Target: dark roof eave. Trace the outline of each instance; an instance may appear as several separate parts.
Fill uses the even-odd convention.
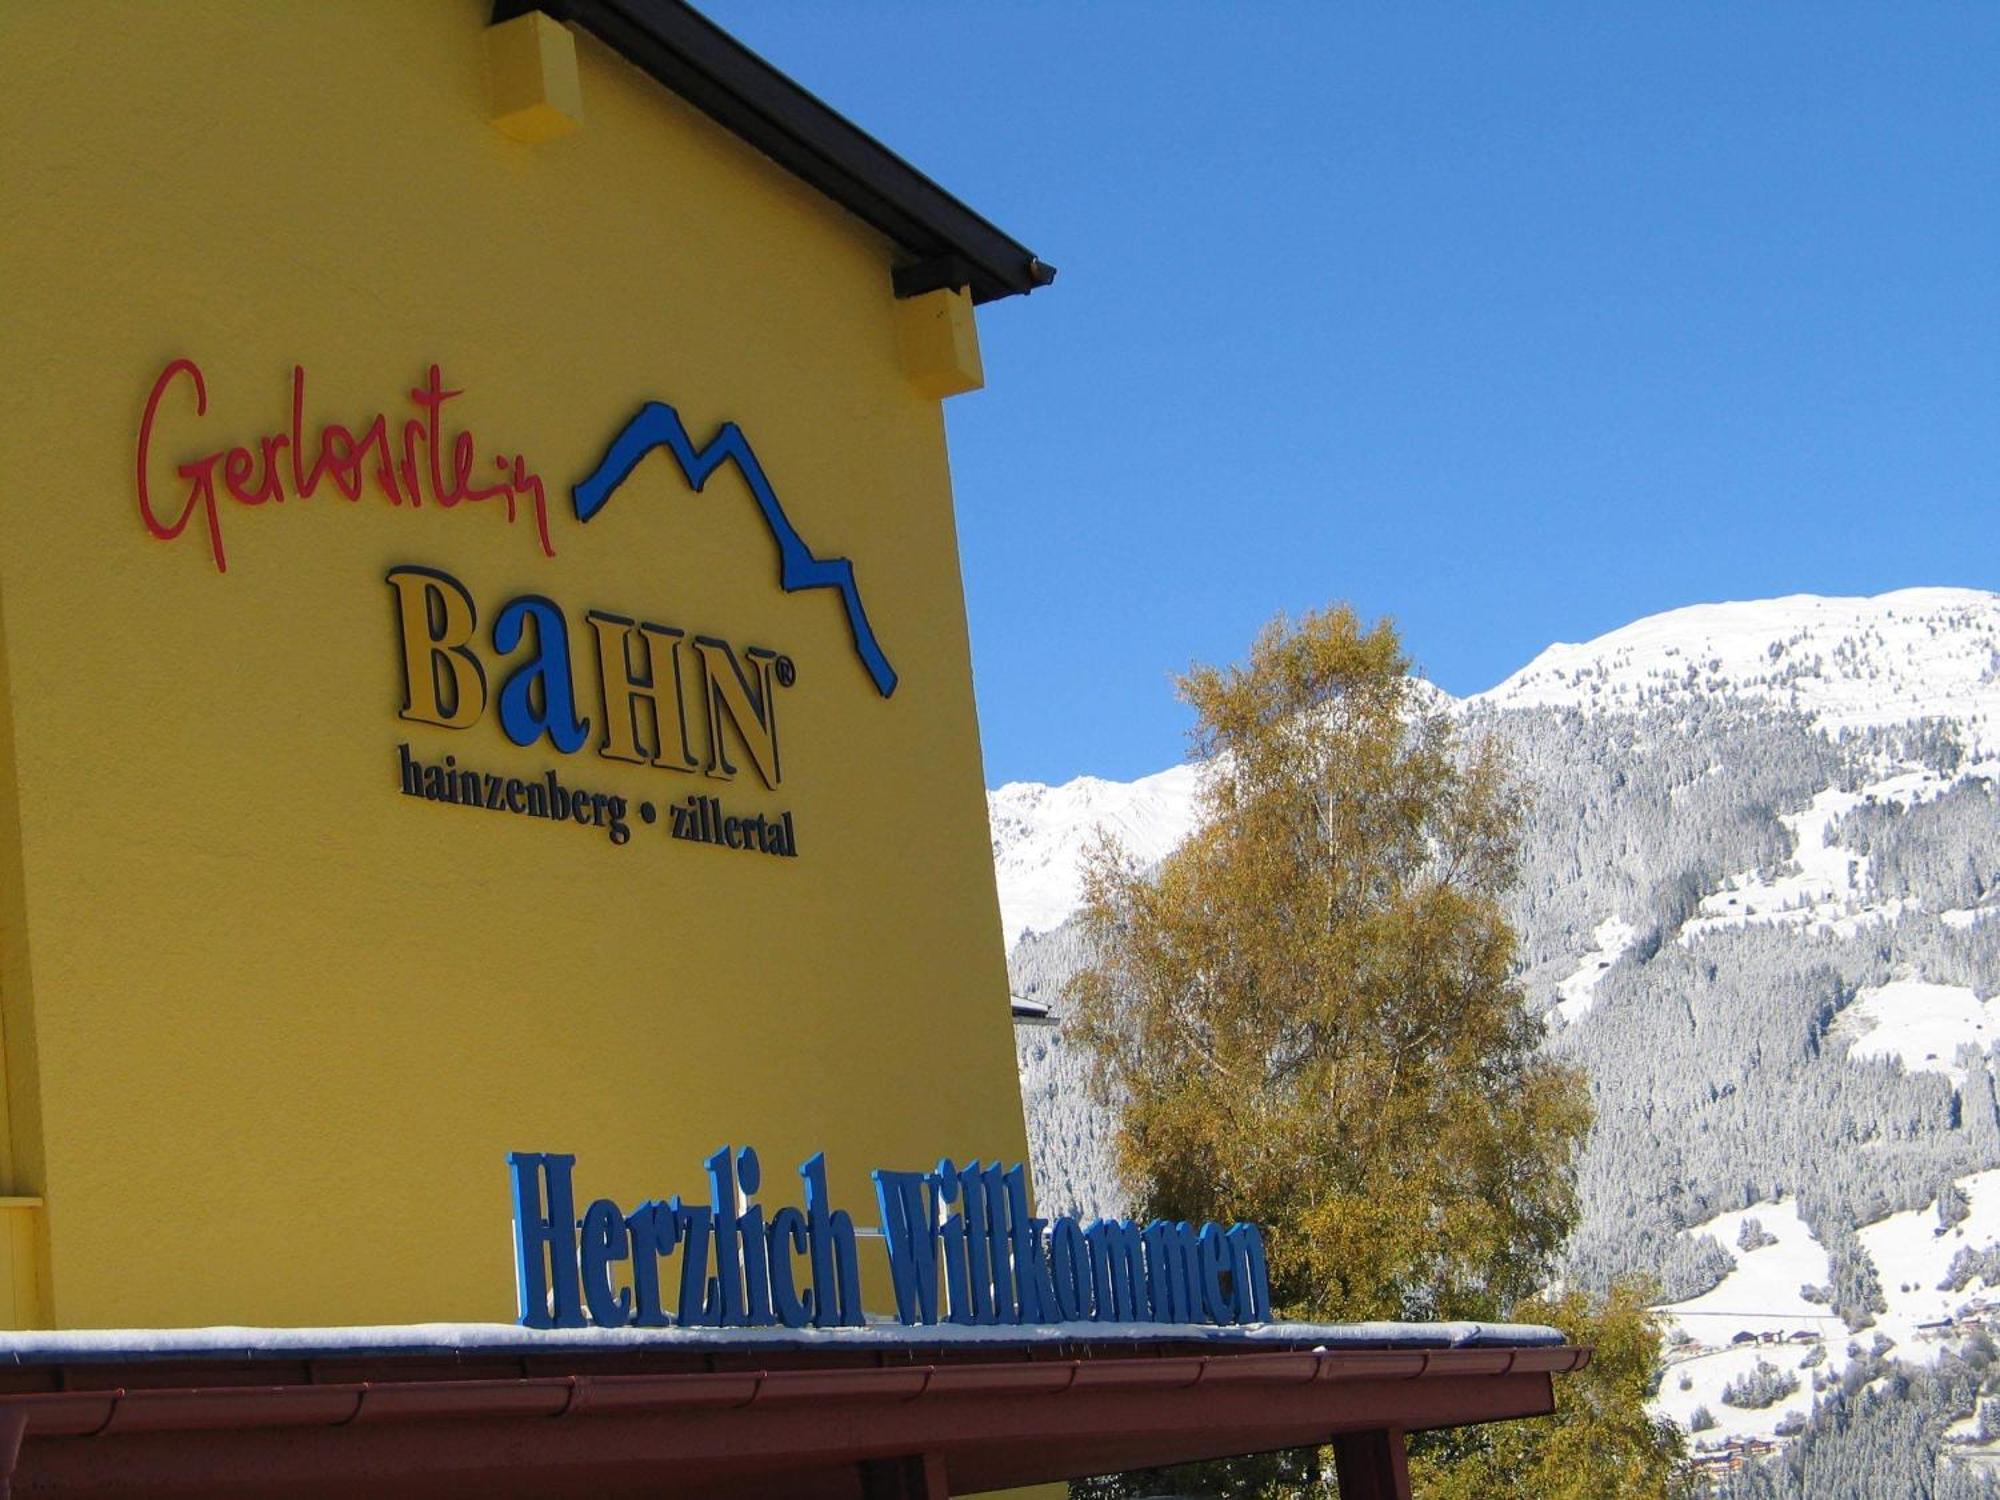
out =
[[[495,0],[492,19],[496,24],[534,10],[577,24],[750,145],[891,239],[911,257],[895,274],[896,295],[907,296],[946,286],[965,286],[978,304],[1032,291],[1053,281],[1055,269],[680,0]]]
[[[1107,1347],[1096,1334],[1053,1358],[1029,1349],[969,1345],[891,1356],[889,1350],[786,1354],[749,1347],[661,1364],[608,1345],[593,1355],[551,1353],[461,1364],[433,1359],[303,1361],[276,1369],[239,1359],[199,1365],[0,1369],[17,1387],[0,1392],[0,1422],[10,1436],[0,1472],[19,1492],[198,1497],[258,1484],[258,1493],[424,1497],[449,1493],[630,1494],[643,1482],[698,1496],[791,1493],[806,1476],[853,1489],[857,1464],[922,1455],[944,1463],[961,1494],[1325,1442],[1335,1433],[1429,1428],[1546,1415],[1555,1410],[1553,1378],[1588,1366],[1591,1350],[1577,1347],[1225,1350],[1204,1342],[1170,1353]]]

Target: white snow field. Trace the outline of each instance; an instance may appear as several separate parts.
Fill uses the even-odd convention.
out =
[[[1811,1414],[1814,1377],[1830,1366],[1837,1367],[1844,1357],[1833,1352],[1838,1342],[1830,1337],[1824,1342],[1829,1350],[1819,1368],[1801,1368],[1801,1362],[1820,1341],[1759,1343],[1707,1348],[1669,1355],[1660,1394],[1647,1404],[1652,1415],[1668,1418],[1688,1432],[1694,1450],[1749,1440],[1777,1441],[1779,1426],[1803,1422]],[[1732,1384],[1754,1376],[1760,1364],[1767,1364],[1797,1380],[1797,1387],[1763,1408],[1742,1408],[1725,1403],[1721,1395]],[[1713,1421],[1700,1431],[1693,1431],[1694,1414],[1704,1407]]]
[[[1791,596],[1772,600],[1698,605],[1654,615],[1582,644],[1556,644],[1477,700],[1501,706],[1568,705],[1604,709],[1634,708],[1680,698],[1736,694],[1798,708],[1829,730],[1899,724],[1933,716],[1961,720],[1978,745],[2000,744],[2000,594],[1968,589],[1920,587],[1869,597]]]
[[[1969,1210],[1962,1223],[1943,1227],[1935,1202],[1921,1210],[1899,1213],[1859,1229],[1859,1238],[1876,1271],[1887,1307],[1873,1326],[1853,1335],[1830,1309],[1801,1295],[1805,1287],[1825,1287],[1831,1278],[1830,1260],[1788,1198],[1726,1213],[1683,1231],[1687,1236],[1711,1235],[1737,1263],[1720,1284],[1700,1297],[1659,1308],[1672,1331],[1665,1376],[1650,1409],[1688,1429],[1698,1408],[1706,1408],[1714,1423],[1692,1437],[1697,1450],[1753,1439],[1776,1440],[1780,1423],[1809,1414],[1816,1380],[1834,1381],[1850,1361],[1849,1347],[1869,1348],[1887,1338],[1896,1357],[1914,1363],[1934,1363],[1941,1351],[1964,1338],[1966,1320],[1991,1308],[2000,1316],[2000,1289],[1975,1276],[1956,1292],[1942,1286],[1959,1251],[2000,1244],[2000,1169],[1957,1179]],[[1734,1407],[1722,1399],[1725,1387],[1754,1373],[1760,1362],[1796,1379],[1798,1388],[1765,1407]],[[1775,1242],[1745,1251],[1739,1243],[1743,1222],[1753,1217]]]
[[[1751,870],[1726,878],[1721,889],[1702,898],[1697,915],[1684,924],[1678,938],[1685,944],[1713,932],[1753,925],[1829,926],[1858,918],[1866,888],[1865,859],[1827,842],[1832,822],[1862,803],[1865,795],[1830,789],[1820,792],[1806,811],[1779,818],[1794,840],[1792,870],[1768,877]]]
[[[1947,1281],[1954,1258],[1963,1250],[1979,1251],[2000,1241],[2000,1170],[1991,1170],[1956,1179],[1970,1210],[1961,1223],[1944,1228],[1934,1202],[1923,1209],[1895,1214],[1858,1230],[1859,1240],[1875,1266],[1887,1309],[1862,1337],[1869,1340],[1877,1331],[1895,1340],[1897,1356],[1914,1363],[1934,1362],[1939,1351],[1964,1331],[1946,1337],[1939,1325],[1965,1308],[1976,1312],[1989,1302],[2000,1308],[2000,1290],[1978,1277],[1956,1292],[1939,1284]]]
[[[2000,1040],[2000,995],[1983,1001],[1968,987],[1905,979],[1863,989],[1834,1022],[1833,1035],[1850,1039],[1850,1054],[1859,1058],[1885,1057],[1899,1060],[1906,1072],[1931,1071],[1947,1074],[1956,1086],[1965,1083],[1965,1069],[1957,1062],[1961,1047],[1970,1046],[1983,1055],[1992,1043]]]
[[[1693,1342],[1670,1342],[1662,1388],[1649,1408],[1687,1428],[1697,1408],[1706,1408],[1715,1424],[1692,1437],[1697,1449],[1751,1439],[1773,1440],[1787,1416],[1809,1414],[1815,1379],[1835,1380],[1850,1361],[1849,1345],[1867,1349],[1885,1337],[1897,1358],[1927,1365],[1965,1336],[1967,1317],[1978,1318],[1990,1307],[2000,1317],[2000,1289],[1977,1276],[1956,1292],[1944,1287],[1957,1254],[2000,1244],[2000,1169],[1958,1178],[1969,1211],[1959,1224],[1943,1226],[1935,1202],[1920,1210],[1895,1214],[1859,1230],[1859,1240],[1875,1268],[1887,1308],[1871,1327],[1851,1335],[1838,1315],[1801,1295],[1806,1287],[1825,1287],[1831,1278],[1830,1259],[1787,1198],[1724,1214],[1682,1232],[1688,1236],[1711,1235],[1737,1263],[1719,1285],[1699,1297],[1660,1308],[1670,1327]],[[1797,1378],[1799,1388],[1766,1407],[1745,1409],[1722,1401],[1726,1386],[1754,1372],[1760,1361]],[[1754,1217],[1775,1242],[1747,1251],[1738,1244],[1743,1222]]]
[[[1638,936],[1638,929],[1614,914],[1597,925],[1593,933],[1594,948],[1582,957],[1576,970],[1557,985],[1558,1000],[1555,1010],[1565,1024],[1579,1021],[1591,1008],[1597,983]]]
[[[1795,840],[1790,865],[1778,873],[1743,871],[1724,880],[1720,889],[1702,897],[1696,916],[1684,923],[1676,939],[1685,945],[1715,932],[1755,925],[1798,926],[1810,933],[1833,932],[1847,936],[1868,923],[1897,920],[1904,908],[1901,900],[1872,900],[1867,857],[1831,841],[1836,821],[1865,805],[1893,804],[1908,807],[1931,801],[1970,779],[2000,780],[2000,761],[1988,760],[1965,766],[1949,777],[1920,767],[1896,767],[1894,773],[1857,791],[1821,790],[1807,809],[1778,819]]]
[[[1846,1326],[1828,1307],[1801,1296],[1803,1287],[1825,1287],[1831,1276],[1829,1257],[1797,1213],[1794,1201],[1784,1199],[1726,1213],[1683,1231],[1689,1238],[1709,1234],[1735,1259],[1736,1267],[1713,1289],[1697,1298],[1660,1308],[1670,1326],[1694,1341],[1669,1352],[1667,1372],[1651,1409],[1687,1428],[1697,1407],[1707,1407],[1716,1426],[1694,1436],[1698,1445],[1751,1438],[1774,1439],[1778,1424],[1789,1415],[1810,1413],[1813,1376],[1845,1365]],[[1726,1404],[1721,1397],[1727,1385],[1754,1372],[1760,1360],[1797,1377],[1798,1389],[1767,1407],[1746,1409]],[[1746,1219],[1755,1219],[1773,1242],[1746,1251],[1738,1242]],[[1802,1369],[1799,1362],[1820,1344],[1826,1347],[1819,1366]]]
[[[1783,1198],[1724,1213],[1682,1232],[1689,1238],[1712,1236],[1737,1263],[1720,1284],[1702,1296],[1660,1309],[1674,1323],[1700,1342],[1721,1345],[1741,1332],[1790,1334],[1802,1330],[1823,1334],[1845,1326],[1827,1306],[1801,1296],[1803,1287],[1824,1287],[1832,1273],[1827,1253],[1800,1217],[1793,1199]],[[1747,1251],[1738,1243],[1746,1221],[1754,1219],[1772,1242]]]

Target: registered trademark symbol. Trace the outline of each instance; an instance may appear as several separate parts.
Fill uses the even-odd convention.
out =
[[[776,658],[773,669],[779,686],[790,687],[795,682],[796,670],[793,660],[788,656],[781,655]]]

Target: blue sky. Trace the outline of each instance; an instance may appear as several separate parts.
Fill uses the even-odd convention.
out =
[[[1237,660],[1266,618],[1342,600],[1396,620],[1420,668],[1453,693],[1487,688],[1553,640],[1582,640],[1648,613],[1705,600],[1942,584],[2000,588],[2000,5],[1641,6],[801,3],[700,0],[705,12],[1061,268],[1053,289],[981,310],[988,388],[947,406],[988,781],[1141,775],[1180,758],[1186,722],[1169,680],[1192,661]]]

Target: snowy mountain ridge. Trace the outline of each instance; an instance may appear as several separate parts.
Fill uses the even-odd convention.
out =
[[[1953,718],[1984,742],[2000,723],[2000,593],[1954,588],[1913,588],[1867,597],[1792,596],[1762,601],[1696,605],[1650,616],[1582,644],[1554,644],[1502,683],[1470,700],[1498,707],[1570,706],[1593,710],[1636,709],[1696,697],[1736,696],[1767,701],[1807,713],[1828,731],[1900,724],[1924,718]]]
[[[1056,786],[1027,782],[1009,783],[988,793],[993,855],[1000,894],[1006,941],[1010,948],[1024,930],[1046,931],[1066,921],[1082,900],[1081,855],[1099,831],[1110,834],[1142,861],[1157,861],[1179,844],[1193,827],[1198,779],[1196,766],[1185,764],[1125,784],[1087,776]]]
[[[1739,697],[1803,711],[1829,732],[1900,724],[1928,718],[1951,719],[1973,753],[2000,754],[2000,593],[1958,588],[1913,588],[1865,598],[1794,595],[1770,600],[1696,605],[1650,616],[1582,644],[1556,643],[1492,689],[1461,701],[1436,693],[1447,707],[1574,707],[1591,713],[1636,710],[1700,698]],[[1193,827],[1197,772],[1184,764],[1125,784],[1086,776],[1060,785],[1014,781],[988,793],[992,844],[1007,944],[1027,931],[1049,931],[1073,915],[1082,894],[1077,861],[1100,828],[1144,862],[1164,857]]]

